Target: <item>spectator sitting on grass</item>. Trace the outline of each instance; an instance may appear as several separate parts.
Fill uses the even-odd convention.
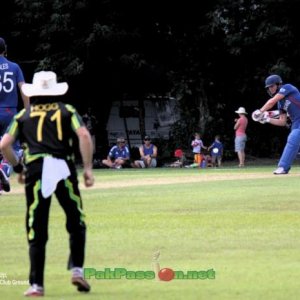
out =
[[[153,144],[151,143],[151,139],[149,136],[145,136],[144,140],[144,144],[139,147],[140,159],[141,160],[138,160],[134,161],[133,167],[138,168],[155,168],[157,165],[157,147]]]
[[[119,137],[117,140],[117,145],[115,145],[111,148],[107,157],[107,159],[102,160],[103,165],[107,166],[107,167],[115,169],[119,169],[126,166],[128,167],[130,163],[130,154],[129,149],[124,138],[125,137]]]

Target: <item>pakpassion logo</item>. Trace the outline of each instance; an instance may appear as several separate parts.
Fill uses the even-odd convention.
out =
[[[158,250],[154,255],[152,260],[152,264],[153,270],[148,270],[144,271],[140,270],[132,271],[125,268],[105,268],[102,270],[97,270],[94,268],[84,268],[84,279],[91,279],[93,278],[98,280],[113,279],[126,279],[133,280],[131,279],[144,280],[151,280],[156,279],[162,281],[170,281],[176,279],[198,279],[202,280],[209,279],[216,279],[216,273],[214,269],[202,270],[192,270],[184,272],[183,270],[175,271],[170,268],[164,268],[160,269],[160,266],[158,260],[160,254]]]
[[[94,268],[84,268],[84,279],[90,279],[92,278],[100,280],[107,279],[134,279],[143,280],[141,279],[151,280],[156,278],[156,275],[154,271],[134,271],[128,270],[124,268],[116,268],[112,269],[110,268],[106,268],[103,270],[97,270]],[[180,271],[175,271],[170,268],[164,268],[159,271],[158,276],[159,280],[166,281],[170,281],[174,279],[215,279],[215,272],[213,269],[198,271],[186,271],[188,272]]]

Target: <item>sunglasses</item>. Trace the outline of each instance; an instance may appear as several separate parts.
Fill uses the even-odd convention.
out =
[[[149,139],[144,139],[144,141],[152,141]]]

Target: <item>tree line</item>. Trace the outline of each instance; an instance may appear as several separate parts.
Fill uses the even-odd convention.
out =
[[[43,69],[54,70],[60,80],[67,81],[71,87],[68,95],[80,112],[88,106],[103,107],[95,113],[99,121],[99,135],[104,137],[109,108],[113,100],[129,97],[141,100],[150,95],[164,96],[168,95],[177,98],[182,118],[173,126],[172,139],[189,146],[190,136],[194,131],[200,131],[205,139],[212,140],[214,135],[220,134],[227,148],[233,149],[233,121],[236,116],[233,111],[243,105],[249,113],[263,104],[268,97],[264,88],[264,78],[273,72],[282,76],[284,81],[300,86],[300,38],[298,11],[300,5],[299,1],[215,0],[198,3],[190,0],[182,2],[167,0],[138,1],[104,0],[14,0],[3,2],[0,23],[0,34],[8,43],[8,57],[18,62],[22,68],[27,81],[31,81],[34,72]],[[280,152],[287,134],[287,128],[276,128],[250,122],[248,133],[248,153],[257,156],[275,156]]]

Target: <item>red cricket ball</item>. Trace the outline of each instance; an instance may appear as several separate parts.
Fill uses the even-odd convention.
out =
[[[159,279],[163,281],[169,281],[173,279],[175,275],[175,273],[172,269],[168,268],[164,268],[160,270],[158,274]]]

